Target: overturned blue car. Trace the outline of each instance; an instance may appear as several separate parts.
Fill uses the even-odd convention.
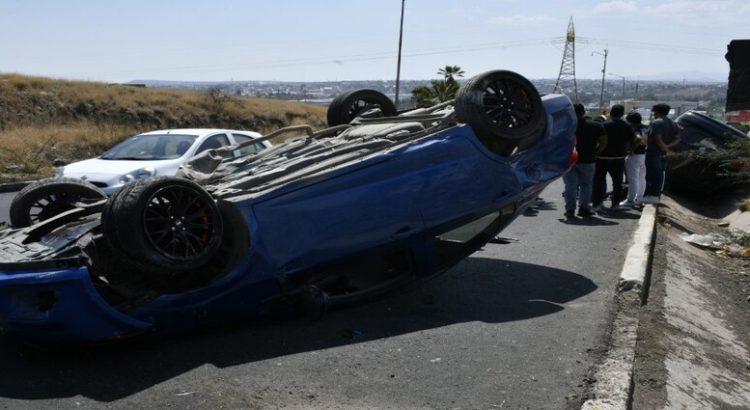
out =
[[[39,341],[66,342],[98,342],[179,332],[291,310],[317,317],[328,307],[359,301],[437,275],[486,244],[525,209],[549,183],[562,175],[574,162],[576,118],[569,98],[558,94],[541,97],[530,81],[511,71],[497,70],[478,75],[461,86],[454,101],[398,113],[389,99],[374,90],[356,90],[337,97],[328,109],[329,127],[318,131],[306,126],[286,127],[263,137],[270,140],[291,132],[295,136],[260,152],[234,159],[223,154],[241,148],[242,144],[208,151],[184,166],[177,177],[157,177],[133,181],[110,197],[84,181],[60,178],[34,182],[19,193],[11,206],[11,226],[0,230],[0,328],[4,334]]]

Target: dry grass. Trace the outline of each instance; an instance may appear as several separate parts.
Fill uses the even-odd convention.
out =
[[[55,165],[95,156],[121,140],[132,134],[132,130],[128,127],[121,125],[98,125],[84,121],[73,124],[35,127],[29,126],[16,128],[0,133],[3,143],[0,147],[0,163],[2,167],[0,171],[0,180],[16,180],[49,176],[53,175]]]
[[[287,125],[308,124],[316,128],[325,127],[325,107],[291,102],[250,98],[227,98],[219,105],[205,92],[152,89],[89,82],[69,81],[9,74],[0,75],[0,142],[0,182],[10,180],[52,175],[55,162],[65,163],[94,156],[128,136],[155,129],[197,127],[245,129],[266,133]]]

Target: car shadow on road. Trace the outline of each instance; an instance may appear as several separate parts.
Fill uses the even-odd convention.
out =
[[[518,262],[470,256],[441,277],[415,285],[376,301],[330,312],[319,321],[312,322],[290,317],[273,318],[162,339],[107,346],[40,348],[0,339],[0,364],[6,377],[0,378],[0,397],[30,400],[70,398],[79,395],[98,401],[110,402],[130,396],[207,364],[221,368],[286,356],[398,336],[465,322],[503,323],[548,315],[564,311],[566,303],[594,292],[598,288],[590,279],[569,271]]]

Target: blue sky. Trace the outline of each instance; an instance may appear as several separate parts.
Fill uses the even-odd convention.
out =
[[[395,80],[401,0],[275,0],[148,1],[134,0],[0,0],[0,71],[59,78],[114,82],[142,79],[212,81],[245,80],[321,81],[330,80]],[[596,0],[574,1],[534,0],[405,0],[402,79],[437,79],[437,69],[446,65],[460,65],[468,76],[496,68],[512,69],[531,78],[556,78],[559,71],[568,21],[572,15],[576,30],[576,73],[578,78],[601,78],[603,49],[609,49],[608,68],[611,80],[634,79],[661,73],[692,71],[728,74],[728,64],[723,56],[731,39],[749,38],[750,0],[662,0],[658,2],[638,0]]]

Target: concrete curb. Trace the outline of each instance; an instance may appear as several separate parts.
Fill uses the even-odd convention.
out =
[[[634,234],[634,243],[628,251],[621,272],[618,287],[618,292],[633,290],[640,292],[642,298],[643,285],[646,278],[655,225],[656,207],[652,205],[646,205],[643,209],[639,222],[639,226]]]
[[[633,374],[639,310],[643,302],[644,293],[655,229],[656,207],[652,205],[646,205],[643,209],[637,230],[634,234],[634,242],[628,251],[620,274],[616,307],[617,311],[614,321],[609,348],[602,363],[595,372],[596,381],[592,390],[594,398],[586,401],[581,408],[585,410],[626,410],[630,408],[633,389]]]

